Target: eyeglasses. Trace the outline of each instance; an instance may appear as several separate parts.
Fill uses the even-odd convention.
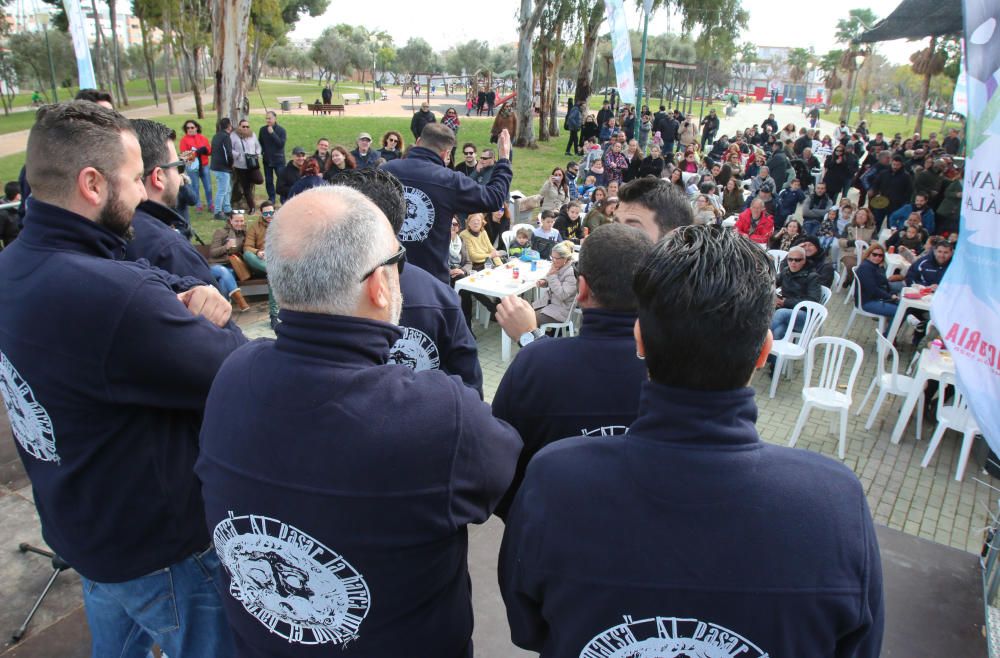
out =
[[[189,125],[185,127],[185,130],[189,131],[191,130],[195,130],[197,129],[196,126],[192,125]]]
[[[404,246],[400,245],[399,250],[394,254],[380,263],[375,267],[364,275],[359,281],[363,282],[366,280],[382,267],[393,265],[397,265],[398,275],[402,273],[406,259],[406,250]]]
[[[240,124],[239,127],[242,128],[248,128],[250,127],[249,124]]]
[[[452,227],[458,227],[461,225],[457,222],[454,222],[454,220],[451,224]]]
[[[184,173],[187,163],[185,160],[178,160],[173,162],[161,165],[156,165],[148,171],[144,173],[144,178],[150,176],[157,167],[165,171],[175,167],[179,173]]]
[[[880,252],[873,252],[869,254],[869,257],[873,257],[884,258],[884,253]]]
[[[465,150],[464,155],[469,156],[474,156],[476,152],[472,151],[466,151]]]
[[[261,213],[262,217],[270,217],[274,216],[275,212],[274,210],[266,211],[262,210]]]
[[[800,258],[785,257],[788,262],[802,262],[806,259],[804,258],[798,257]]]
[[[480,159],[485,160],[492,160],[494,156],[485,154],[481,156],[480,155]]]
[[[387,143],[398,143],[398,142],[397,138],[393,137],[390,137],[386,139]]]

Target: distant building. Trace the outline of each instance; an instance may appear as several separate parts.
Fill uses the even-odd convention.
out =
[[[39,11],[28,11],[23,9],[23,3],[18,3],[17,8],[9,7],[6,19],[13,33],[41,31],[44,26],[50,25],[50,12],[45,9],[46,5],[39,5]],[[139,19],[130,13],[131,3],[118,2],[116,6],[117,31],[119,44],[123,48],[141,44],[142,37]],[[99,0],[96,4],[103,36],[109,41],[112,39],[109,7],[104,0]],[[92,45],[96,39],[96,24],[92,6],[88,3],[83,6],[85,26],[89,41]],[[150,39],[157,43],[160,39],[160,30],[151,27]]]
[[[747,93],[762,100],[776,89],[780,100],[791,99],[800,106],[805,98],[810,102],[820,102],[824,94],[823,72],[813,68],[805,78],[796,84],[792,83],[787,60],[792,48],[788,47],[756,45],[757,60],[753,65],[734,64],[729,89],[740,93]]]

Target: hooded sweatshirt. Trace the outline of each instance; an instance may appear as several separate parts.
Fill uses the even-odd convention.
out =
[[[217,286],[216,279],[212,274],[205,259],[172,225],[174,221],[183,221],[181,217],[168,207],[153,201],[146,201],[141,203],[136,210],[132,222],[135,237],[126,244],[126,259],[135,261],[143,258],[154,266],[180,276],[188,276],[196,278],[208,285]]]

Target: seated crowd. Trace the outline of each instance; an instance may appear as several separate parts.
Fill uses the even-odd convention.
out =
[[[933,137],[891,141],[843,126],[836,139],[768,121],[727,138],[713,112],[700,123],[679,113],[602,109],[595,119],[577,105],[566,167],[554,167],[538,192],[536,220],[519,224],[525,204],[511,202],[511,138],[505,129],[488,152],[466,142],[456,163],[458,114],[424,122],[408,149],[397,131],[384,134],[377,151],[364,131],[352,151],[321,138],[311,156],[298,146],[284,163],[285,133],[272,113],[258,135],[224,118],[214,139],[181,141],[162,123],[132,120],[87,98],[41,109],[28,139],[23,230],[0,254],[0,389],[8,409],[45,422],[16,422],[13,432],[33,489],[46,542],[81,575],[94,655],[145,655],[156,644],[169,656],[311,656],[337,650],[347,656],[471,656],[473,616],[467,557],[469,527],[496,514],[506,523],[497,572],[514,643],[544,656],[673,655],[879,656],[885,622],[879,549],[863,488],[848,467],[814,453],[765,444],[755,430],[754,372],[765,365],[773,341],[795,328],[794,304],[818,300],[840,263],[855,267],[863,308],[888,315],[905,279],[883,269],[887,248],[876,239],[885,220],[900,251],[914,259],[904,282],[936,286],[951,258],[958,208],[947,205],[961,176]],[[454,292],[456,283],[507,259],[543,260],[537,302]],[[521,348],[488,405],[470,319],[478,300]],[[266,274],[275,339],[248,342],[230,314],[245,305],[238,283]],[[180,190],[197,180],[220,223],[204,256],[192,247],[177,209]],[[555,340],[544,325],[566,322],[575,307],[582,315],[579,336]],[[45,299],[59,297],[66,322],[54,323]],[[776,273],[768,246],[788,252]],[[846,197],[852,185],[861,190],[861,207]],[[262,184],[269,198],[256,204],[253,186]],[[736,525],[756,541],[733,542]]]

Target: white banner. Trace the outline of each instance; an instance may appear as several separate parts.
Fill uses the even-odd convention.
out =
[[[617,85],[621,101],[627,104],[634,104],[636,100],[636,92],[633,71],[632,54],[623,0],[606,0],[607,17],[610,24],[610,31],[612,43],[612,52],[616,73]]]
[[[995,0],[964,0],[966,73],[966,91],[968,102],[964,188],[959,239],[954,258],[934,298],[932,317],[955,361],[958,381],[969,398],[971,409],[987,441],[996,454],[1000,454],[1000,97],[998,81],[1000,50],[994,45],[1000,37],[1000,27],[995,19]]]
[[[66,12],[78,67],[80,89],[96,88],[97,84],[92,61],[84,16],[79,0],[64,0],[63,4]]]

